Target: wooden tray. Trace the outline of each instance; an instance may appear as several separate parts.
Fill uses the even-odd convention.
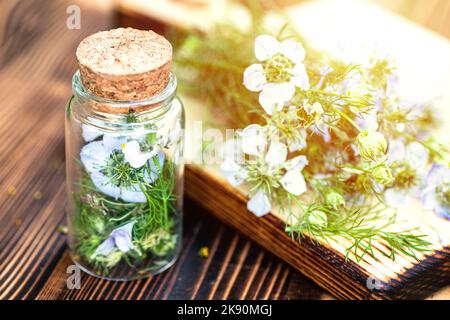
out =
[[[420,210],[416,202],[398,214],[404,225],[420,226],[423,233],[428,233],[433,244],[431,252],[419,255],[419,261],[398,253],[395,262],[378,254],[377,260],[367,256],[358,264],[352,255],[346,263],[344,252],[349,243],[342,239],[318,245],[307,238],[300,244],[285,233],[285,222],[282,216],[272,213],[258,219],[246,209],[247,198],[243,193],[227,184],[216,168],[191,164],[186,167],[186,193],[226,223],[237,229],[291,265],[339,298],[360,299],[385,299],[425,297],[439,288],[450,285],[450,222],[436,217],[433,213]],[[372,47],[374,43],[380,43],[396,58],[401,81],[400,91],[406,97],[422,102],[438,97],[437,107],[443,109],[450,104],[450,91],[448,87],[450,80],[450,46],[449,41],[397,16],[374,6],[358,1],[344,1],[319,1],[289,8],[288,12],[300,31],[315,47],[335,53],[341,44],[340,39],[347,39],[346,43],[354,44],[346,49],[355,60],[368,54],[365,44]],[[146,4],[140,0],[124,0],[119,7],[121,21],[127,25],[148,26],[147,14],[164,26],[171,21],[169,7]],[[199,111],[204,107],[194,100],[186,100],[188,127],[201,118]],[[177,27],[204,29],[211,21],[199,25],[188,19],[189,15],[182,15],[186,18],[183,24],[175,17]],[[206,14],[212,9],[206,6],[193,8],[193,21],[196,16]],[[388,251],[382,242],[375,245],[377,253]],[[448,128],[440,135],[449,142],[450,132]],[[196,151],[188,138],[189,151],[193,157]],[[166,6],[179,6],[171,1],[160,0]],[[450,112],[442,112],[450,122]]]

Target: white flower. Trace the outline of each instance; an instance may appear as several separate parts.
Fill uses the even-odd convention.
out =
[[[257,216],[260,217],[268,213],[272,209],[268,195],[261,189],[259,189],[255,194],[253,197],[251,197],[247,204],[247,207],[249,211],[253,213]]]
[[[158,153],[158,149],[153,149],[152,152],[141,152],[139,143],[135,140],[128,142],[121,145],[122,149],[125,159],[133,168],[139,168],[143,166],[149,159],[153,157]]]
[[[93,141],[83,147],[80,153],[80,159],[86,170],[89,174],[93,183],[100,192],[117,199],[119,198],[126,202],[146,202],[147,200],[138,183],[134,183],[128,186],[114,184],[111,176],[108,176],[107,169],[120,163],[111,163],[112,157],[118,152],[123,153],[122,148],[123,144],[128,145],[127,138],[123,137],[115,138],[109,135],[104,135],[102,141]],[[158,152],[149,160],[149,169],[144,170],[144,179],[146,183],[151,183],[158,178],[160,169],[164,163],[164,153]],[[135,164],[141,160],[141,153],[127,156]],[[114,161],[122,161],[117,159]]]
[[[287,156],[287,147],[282,143],[276,140],[275,140],[273,141],[272,141],[269,147],[265,156],[265,160],[268,165],[269,165],[269,168],[274,168],[282,164],[286,160]]]
[[[437,215],[450,220],[450,169],[444,165],[440,164],[433,164],[427,176],[426,181],[426,187],[422,191],[421,196],[421,200],[422,204],[425,208],[432,209]]]
[[[386,189],[384,196],[387,203],[393,207],[400,207],[407,204],[407,198],[410,196],[418,196],[420,192],[420,184],[424,179],[427,173],[428,155],[427,149],[417,142],[411,142],[406,146],[401,140],[394,140],[390,142],[387,155],[387,163],[390,164],[393,169],[394,175],[394,187]]]
[[[397,139],[390,142],[387,154],[387,162],[391,164],[395,162],[407,162],[412,168],[417,169],[424,170],[428,162],[428,151],[423,145],[418,142],[411,142],[406,146],[402,141]]]
[[[308,103],[308,99],[304,101],[304,105],[303,107],[308,115],[312,115],[321,116],[324,112],[322,105],[318,102],[314,102],[313,104]]]
[[[221,164],[221,170],[228,181],[232,186],[237,186],[245,182],[249,175],[251,170],[253,177],[260,175],[267,177],[275,178],[280,173],[282,174],[278,181],[281,186],[288,192],[296,196],[300,195],[306,191],[306,183],[301,172],[308,162],[305,156],[298,156],[291,159],[287,160],[288,151],[286,145],[276,140],[271,141],[269,148],[266,147],[267,143],[265,138],[261,138],[260,131],[264,128],[256,125],[251,125],[246,128],[241,135],[243,140],[248,139],[246,142],[241,144],[244,153],[256,157],[254,161],[259,161],[256,170],[254,166],[250,169],[245,162],[239,164],[235,161],[236,157],[229,154]],[[269,196],[263,188],[259,188],[256,192],[250,199],[247,208],[257,216],[261,216],[268,213],[271,209]],[[234,153],[240,151],[235,149],[238,144],[235,142],[227,144],[229,149],[232,144]],[[249,141],[254,141],[258,147],[251,146]],[[225,148],[228,148],[226,143]]]
[[[295,92],[295,87],[288,83],[267,83],[262,91],[259,96],[259,102],[267,114],[272,115],[276,111],[281,111],[283,108],[285,103],[290,100],[293,96]]]
[[[241,184],[247,177],[248,175],[248,171],[242,166],[238,165],[235,161],[228,159],[224,160],[221,165],[221,170],[227,179],[229,183],[233,186],[237,186]]]
[[[267,83],[266,77],[264,73],[263,66],[260,64],[251,64],[244,72],[244,84],[247,89],[251,91],[256,92],[262,91],[264,87]]]
[[[130,251],[133,247],[132,238],[132,229],[136,221],[132,221],[121,227],[114,229],[106,240],[105,240],[98,246],[93,255],[93,257],[100,256],[98,255],[104,256],[108,256],[113,250],[117,249],[123,253]]]
[[[276,111],[281,110],[286,102],[288,102],[293,96],[297,87],[306,90],[309,88],[309,79],[303,61],[305,57],[305,51],[303,47],[300,43],[290,40],[285,40],[280,42],[272,36],[266,35],[260,35],[255,40],[255,56],[262,63],[250,65],[244,72],[243,82],[247,89],[256,92],[260,92],[259,101],[267,114],[271,115]]]
[[[298,156],[286,162],[284,166],[287,171],[284,175],[280,180],[281,185],[290,193],[297,196],[303,194],[306,190],[306,183],[303,176],[301,172],[308,162],[305,156]]]

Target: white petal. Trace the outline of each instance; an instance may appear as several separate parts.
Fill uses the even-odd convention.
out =
[[[244,179],[246,179],[248,173],[246,169],[240,166],[233,161],[231,160],[226,160],[221,164],[220,168],[226,178],[231,185],[235,187],[239,185],[243,182]]]
[[[296,86],[302,89],[303,90],[307,90],[310,88],[309,81],[309,77],[306,71],[305,67],[303,63],[299,63],[294,66],[292,73],[291,82]]]
[[[83,124],[82,127],[82,134],[84,141],[89,142],[95,140],[95,139],[103,134],[104,133],[95,127],[90,125]]]
[[[428,162],[428,158],[429,154],[427,149],[421,144],[417,142],[411,142],[406,148],[406,160],[410,165],[413,169],[418,169],[422,168],[426,166]]]
[[[92,181],[97,189],[104,194],[114,198],[117,199],[120,195],[121,191],[120,188],[110,183],[109,184],[109,179],[101,173],[99,172],[92,172],[90,175]]]
[[[267,82],[265,74],[263,70],[263,66],[260,64],[252,64],[244,71],[243,80],[244,86],[249,90],[254,92],[258,92],[262,90],[264,86]]]
[[[405,155],[406,151],[404,143],[400,140],[396,139],[398,140],[393,140],[389,142],[389,146],[387,154],[387,162],[391,164],[397,161],[402,161],[405,159]]]
[[[139,168],[143,166],[148,160],[149,159],[155,155],[155,153],[149,152],[143,153],[145,152],[141,152],[139,143],[135,140],[133,140],[122,145],[122,151],[125,157],[125,161],[126,161],[134,168]]]
[[[434,186],[426,188],[422,191],[421,198],[421,202],[423,207],[427,209],[433,209],[439,205],[439,201],[436,197],[435,186]]]
[[[312,110],[313,109],[315,113],[320,115],[324,113],[324,111],[322,105],[318,102],[314,102],[312,106]]]
[[[121,251],[125,253],[131,250],[133,247],[132,243],[130,238],[126,237],[116,237],[115,242],[116,247]]]
[[[254,47],[256,57],[259,61],[263,61],[270,58],[274,55],[280,52],[280,44],[278,40],[274,37],[269,35],[261,35],[255,38],[255,49]]]
[[[384,197],[387,204],[392,207],[397,208],[404,206],[407,202],[407,192],[403,190],[399,190],[394,188],[388,188],[384,193]]]
[[[127,138],[123,136],[118,136],[110,134],[104,134],[103,139],[103,145],[106,152],[110,153],[115,150],[121,150],[122,145],[126,143],[128,139],[129,138]]]
[[[132,229],[136,221],[133,221],[121,227],[114,230],[110,235],[114,238],[114,242],[116,246],[119,250],[123,252],[127,252],[133,248],[132,237]]]
[[[145,195],[141,190],[139,186],[139,185],[136,184],[126,188],[122,188],[120,191],[120,197],[123,201],[131,203],[143,203],[147,202],[147,199]]]
[[[134,140],[121,145],[122,149],[122,150],[125,156],[125,158],[127,154],[136,154],[140,153],[140,146],[138,142]]]
[[[299,170],[300,171],[309,163],[306,156],[302,155],[298,156],[297,156],[285,162],[284,168],[289,171],[289,170],[294,169],[294,168]]]
[[[268,197],[266,193],[264,193],[261,189],[257,191],[257,193],[248,201],[247,206],[248,210],[253,213],[257,216],[260,217],[270,212],[271,208],[271,205]]]
[[[266,140],[265,131],[263,127],[256,124],[252,124],[243,129],[243,130],[240,134],[242,141],[242,149],[244,153],[251,155],[259,155],[263,152],[266,145]]]
[[[270,146],[266,155],[266,161],[271,167],[275,167],[282,164],[286,161],[287,155],[287,149],[286,145],[275,140],[271,142]]]
[[[450,181],[450,169],[445,166],[441,164],[433,164],[431,168],[428,173],[426,181],[427,187],[427,188],[431,188],[434,189],[441,183],[446,181]]]
[[[109,157],[109,153],[105,149],[103,143],[100,141],[94,141],[84,146],[81,150],[80,155],[80,159],[86,170],[90,173],[99,171],[105,166],[107,162]]]
[[[289,151],[292,152],[298,151],[303,149],[307,146],[306,137],[306,130],[304,129],[299,129],[301,130],[297,130],[297,133],[295,137],[294,141],[289,141]]]
[[[302,45],[301,43],[295,41],[289,40],[285,40],[281,42],[280,47],[280,52],[294,63],[296,64],[301,62],[304,60],[305,56],[305,50]]]
[[[290,100],[293,96],[295,92],[295,86],[290,83],[269,83],[264,86],[262,91],[259,96],[259,102],[266,112],[267,114],[272,115],[275,111],[279,111],[283,109],[284,104]]]
[[[286,172],[285,174],[280,180],[281,185],[283,186],[285,190],[292,194],[297,196],[303,194],[306,190],[306,183],[303,176],[298,168],[294,168]]]
[[[107,256],[114,250],[115,246],[114,240],[113,237],[110,236],[99,245],[96,249],[93,255],[93,257],[100,255],[105,256]]]

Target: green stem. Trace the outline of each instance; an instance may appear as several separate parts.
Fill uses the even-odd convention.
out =
[[[335,112],[336,112],[347,121],[356,129],[359,131],[357,132],[361,132],[363,131],[359,125],[344,112],[343,111],[338,109],[339,108],[332,107]]]

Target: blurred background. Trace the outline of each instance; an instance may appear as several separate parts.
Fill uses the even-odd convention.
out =
[[[0,299],[162,299],[166,298],[191,299],[199,298],[238,299],[328,299],[333,297],[296,271],[237,232],[227,227],[190,201],[186,203],[185,245],[179,263],[167,272],[153,278],[128,284],[107,282],[83,276],[81,290],[71,291],[65,288],[66,268],[71,262],[66,250],[63,230],[65,197],[64,178],[64,107],[71,94],[71,76],[76,69],[75,50],[79,42],[87,35],[120,25],[153,29],[160,32],[168,32],[172,29],[207,31],[215,21],[228,20],[243,24],[248,17],[244,8],[269,9],[275,5],[289,9],[300,5],[311,8],[317,3],[328,2],[335,10],[327,13],[327,18],[345,24],[352,15],[359,20],[378,19],[379,29],[391,27],[385,23],[397,14],[408,27],[400,31],[412,44],[417,36],[427,40],[418,45],[422,51],[397,48],[405,56],[406,82],[421,82],[421,87],[429,93],[428,98],[449,88],[448,67],[450,28],[450,0],[238,0],[0,0],[0,135],[2,139],[0,143]],[[307,19],[312,15],[301,14],[291,17],[298,24],[314,23],[317,32],[331,33],[336,25],[332,25],[318,14],[313,22]],[[410,64],[415,63],[427,76],[422,78]],[[197,254],[204,247],[209,248],[209,257],[202,257]],[[433,296],[437,298],[450,296],[449,288]],[[338,10],[344,2],[346,8],[344,13]],[[70,18],[78,15],[80,24]],[[422,91],[409,89],[422,96]],[[438,75],[430,81],[430,74]],[[366,34],[369,39],[376,34]],[[447,63],[440,67],[438,61]],[[430,35],[426,30],[436,33]]]
[[[186,9],[191,10],[191,12],[201,11],[208,12],[208,8],[220,8],[229,3],[236,2],[244,5],[248,7],[252,7],[260,5],[266,8],[294,6],[301,3],[312,2],[315,0],[150,0],[96,0],[104,7],[119,5],[121,11],[130,14],[132,10],[137,14],[141,13],[157,20],[172,15],[177,16]],[[428,28],[446,37],[450,37],[450,1],[446,0],[358,0],[378,5]],[[175,11],[169,12],[163,12],[167,5],[174,5]],[[211,17],[205,16],[198,23],[203,23]],[[189,16],[184,15],[183,20],[190,20]],[[228,13],[223,11],[217,14],[227,15]],[[333,0],[338,2],[343,0]],[[380,20],[380,25],[384,22]]]

